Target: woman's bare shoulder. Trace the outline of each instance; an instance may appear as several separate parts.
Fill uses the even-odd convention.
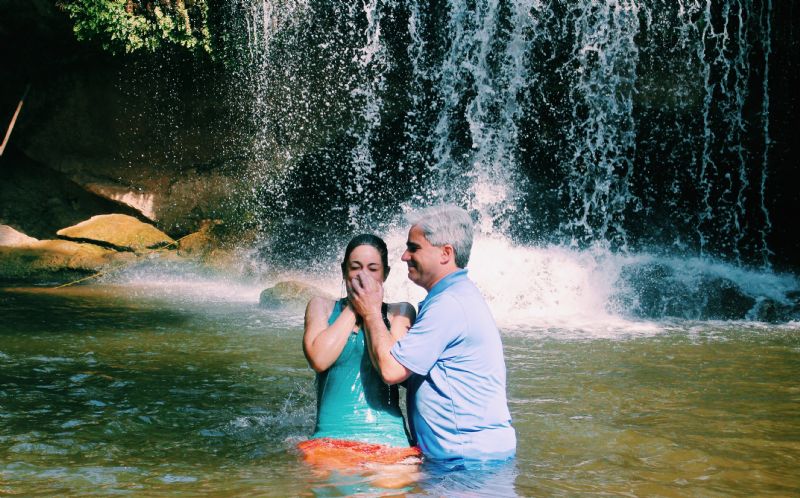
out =
[[[410,303],[406,302],[400,302],[396,303],[388,303],[388,314],[395,316],[402,315],[408,317],[412,322],[416,315],[416,311],[414,307]]]
[[[322,296],[313,296],[309,301],[307,305],[306,312],[307,314],[312,313],[316,314],[321,313],[327,315],[331,313],[334,307],[336,301],[330,298]]]

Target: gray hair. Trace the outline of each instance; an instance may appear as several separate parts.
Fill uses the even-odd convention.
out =
[[[419,226],[428,242],[435,246],[452,245],[455,252],[455,263],[460,268],[465,268],[469,260],[473,239],[473,222],[467,211],[454,205],[443,204],[434,206],[407,214],[407,219],[410,224]]]

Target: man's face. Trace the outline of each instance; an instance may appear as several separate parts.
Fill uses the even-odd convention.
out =
[[[429,291],[438,280],[443,269],[441,265],[442,249],[431,244],[425,237],[422,229],[415,225],[409,230],[407,242],[407,248],[400,259],[408,264],[408,276],[411,281]]]

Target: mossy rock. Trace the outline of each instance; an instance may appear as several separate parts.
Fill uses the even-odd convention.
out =
[[[333,299],[333,297],[315,286],[299,281],[281,281],[273,286],[262,291],[259,301],[261,307],[270,309],[281,308],[289,308],[291,309],[304,308],[310,299],[315,296],[320,296]]]

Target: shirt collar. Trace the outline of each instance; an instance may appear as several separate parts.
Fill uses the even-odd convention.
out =
[[[466,279],[468,270],[466,269],[459,269],[447,275],[437,282],[431,289],[423,301],[419,303],[420,307],[426,302],[436,295],[440,294],[449,287],[459,281]]]

